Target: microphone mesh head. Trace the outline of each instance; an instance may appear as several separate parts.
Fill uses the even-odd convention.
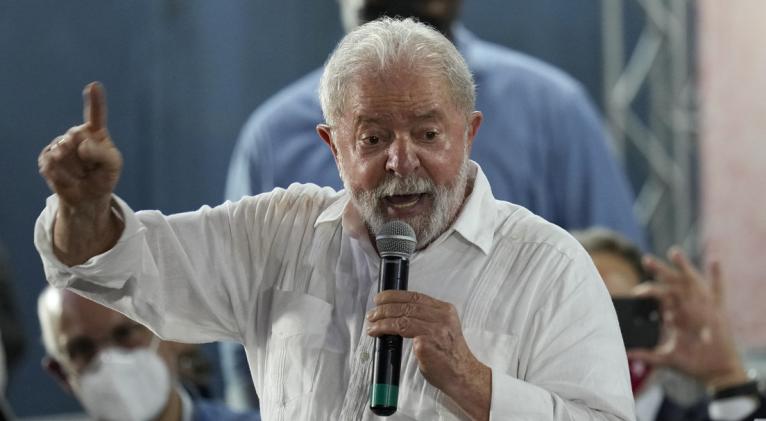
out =
[[[376,236],[376,243],[380,257],[391,256],[398,256],[408,258],[414,252],[417,242],[414,230],[407,223],[397,220],[385,223]]]

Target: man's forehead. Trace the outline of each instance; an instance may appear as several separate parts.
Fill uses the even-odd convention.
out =
[[[382,68],[371,67],[356,74],[350,81],[353,87],[362,91],[378,89],[383,88],[388,89],[402,88],[415,86],[426,88],[443,87],[446,83],[445,77],[435,70],[423,64],[415,63],[393,63]]]
[[[128,322],[128,318],[120,313],[88,300],[73,294],[68,296],[63,297],[60,325],[60,333],[64,336],[70,337],[74,336],[99,337],[110,334],[113,329]]]
[[[418,119],[431,119],[444,116],[452,102],[448,94],[449,90],[440,78],[429,77],[414,74],[401,76],[395,75],[379,77],[367,77],[359,79],[352,86],[350,90],[347,105],[351,116],[356,120],[364,121],[389,118],[399,114],[406,114],[409,118]]]

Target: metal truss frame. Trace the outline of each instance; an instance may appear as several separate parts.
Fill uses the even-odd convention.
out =
[[[615,151],[625,168],[639,167],[643,175],[630,172],[634,186],[638,185],[634,209],[641,223],[646,227],[652,249],[657,252],[664,252],[670,245],[679,244],[694,256],[698,256],[698,224],[699,212],[697,186],[697,102],[693,44],[694,0],[602,0],[602,19],[604,103],[606,114],[615,142]],[[626,45],[626,7],[638,5],[644,16],[644,25],[638,40],[632,48]]]

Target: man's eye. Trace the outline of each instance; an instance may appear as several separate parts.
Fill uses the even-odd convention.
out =
[[[112,338],[115,343],[122,344],[131,340],[133,336],[137,333],[139,329],[138,325],[123,325],[115,328],[112,333]]]
[[[93,342],[89,340],[76,340],[66,346],[66,353],[70,360],[73,362],[81,364],[87,364],[97,352],[97,345]]]
[[[378,144],[380,140],[378,136],[372,135],[370,136],[364,137],[363,140],[366,144],[371,145],[376,145]]]
[[[439,136],[441,136],[441,135],[438,130],[423,130],[421,133],[420,138],[428,142],[431,142],[435,140],[439,140]]]

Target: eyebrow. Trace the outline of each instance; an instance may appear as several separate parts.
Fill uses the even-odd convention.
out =
[[[110,340],[114,339],[115,335],[119,332],[120,329],[126,329],[130,330],[140,328],[144,326],[139,323],[127,320],[116,325],[110,329],[106,339]],[[79,334],[70,338],[64,342],[65,347],[71,343],[79,343],[89,341],[95,343],[103,341],[106,338],[97,338],[95,339],[87,335]]]

